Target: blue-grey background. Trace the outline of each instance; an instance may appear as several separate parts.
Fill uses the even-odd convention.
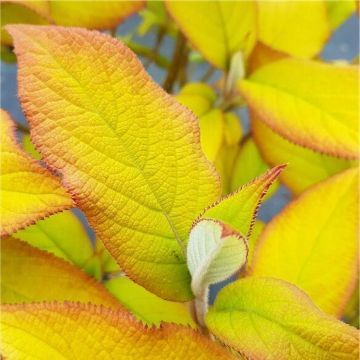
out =
[[[359,18],[354,14],[334,33],[322,51],[321,58],[328,61],[343,60],[352,61],[355,57],[359,55]],[[19,123],[26,124],[17,96],[17,83],[16,78],[17,68],[16,64],[8,64],[1,61],[1,107],[8,111]],[[273,216],[279,212],[290,199],[290,192],[282,185],[274,196],[263,204],[260,210],[259,218],[267,223]],[[118,27],[117,34],[124,37],[130,33],[134,33],[133,40],[147,46],[153,46],[155,39],[155,33],[150,33],[143,37],[135,34],[135,30],[141,19],[136,15]],[[163,70],[154,65],[150,65],[147,69],[156,82],[162,84],[166,74]],[[162,54],[170,58],[175,44],[171,38],[165,38],[160,49]],[[192,81],[198,81],[207,69],[207,65],[203,64],[193,69]],[[243,123],[243,128],[248,129],[248,118],[246,109],[241,109],[239,113]],[[76,211],[88,228],[89,234],[94,237],[86,222],[85,218],[80,211]],[[214,73],[212,80],[215,80],[219,74]],[[215,287],[211,293],[217,292]],[[223,285],[220,284],[217,289]]]

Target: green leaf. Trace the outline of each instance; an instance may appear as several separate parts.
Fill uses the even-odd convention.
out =
[[[325,360],[357,360],[359,353],[359,334],[357,330],[321,312],[311,301],[307,295],[294,286],[281,280],[270,278],[253,277],[243,279],[225,287],[218,295],[213,307],[211,307],[206,317],[206,323],[210,331],[223,342],[248,358],[254,359],[285,360],[320,359]]]
[[[25,241],[35,247],[49,252],[72,263],[80,268],[86,268],[91,258],[95,256],[93,247],[89,238],[80,220],[70,211],[66,211],[54,215],[48,218],[39,221],[35,224],[17,232],[12,236]],[[91,275],[97,274],[99,270],[93,268],[89,270]]]
[[[192,319],[186,305],[181,303],[172,302],[164,300],[158,297],[132,281],[125,277],[120,277],[109,280],[105,284],[105,286],[108,290],[113,295],[138,319],[149,325],[154,325],[159,326],[161,322],[169,322],[179,324],[189,325],[196,328],[196,325]]]

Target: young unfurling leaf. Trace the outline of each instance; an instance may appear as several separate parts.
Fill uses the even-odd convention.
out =
[[[188,267],[192,276],[192,282],[191,284],[193,293],[197,296],[201,295],[205,291],[209,285],[225,280],[242,267],[246,261],[247,253],[247,247],[245,238],[235,231],[218,221],[204,219],[196,223],[191,230],[187,250],[187,261]]]

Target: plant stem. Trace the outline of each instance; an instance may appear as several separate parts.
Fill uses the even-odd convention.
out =
[[[147,61],[145,62],[144,67],[147,69],[150,65],[153,60],[155,63],[155,59],[159,56],[159,51],[163,40],[165,35],[165,33],[164,29],[160,27],[157,32],[155,44],[154,48],[152,51],[152,55],[154,56],[149,56]]]
[[[173,87],[177,79],[180,69],[182,61],[183,61],[182,58],[186,49],[186,42],[184,36],[179,32],[177,36],[171,64],[168,71],[166,78],[164,82],[163,87],[167,92],[171,93],[173,89]]]
[[[194,301],[195,303],[195,313],[197,322],[202,329],[203,332],[206,332],[207,330],[205,323],[205,316],[208,310],[208,302],[209,290],[207,287],[203,292],[203,293],[197,296]]]
[[[215,68],[211,66],[210,65],[204,74],[201,78],[200,81],[203,82],[207,82],[215,72]]]

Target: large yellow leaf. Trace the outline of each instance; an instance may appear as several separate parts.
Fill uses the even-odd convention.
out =
[[[12,303],[72,300],[70,301],[90,302],[104,305],[115,308],[121,307],[121,304],[99,283],[71,264],[48,253],[35,248],[22,241],[9,237],[1,240],[1,302],[4,303]]]
[[[198,332],[184,326],[169,324],[164,324],[159,328],[146,328],[141,323],[136,321],[124,311],[116,311],[92,305],[70,303],[60,304],[15,305],[2,306],[1,327],[1,352],[6,358],[19,360],[23,360],[31,358],[39,360],[87,360],[91,359],[102,360],[114,359],[131,360],[145,359],[150,360],[166,359],[171,360],[226,360],[235,359],[224,348],[206,338]]]
[[[330,27],[327,16],[327,9],[325,1],[291,1],[287,0],[273,1],[264,1],[258,0],[258,6],[259,18],[258,22],[259,26],[259,40],[277,50],[285,52],[298,57],[310,58],[318,54],[327,40],[330,34]]]
[[[290,360],[318,359],[325,360],[357,360],[359,355],[359,335],[358,330],[321,312],[312,302],[307,295],[291,284],[278,279],[257,277],[243,279],[225,287],[218,295],[213,306],[207,315],[206,320],[209,330],[222,340],[226,344],[243,354],[247,359]]]
[[[125,277],[120,277],[112,279],[105,283],[105,287],[137,318],[143,321],[147,324],[153,325],[158,325],[162,322],[168,322],[187,325],[194,327],[197,327],[191,316],[186,304],[168,301],[158,297],[132,281]]]
[[[116,40],[106,35],[81,29],[70,29],[58,27],[36,27],[19,25],[8,27],[15,39],[15,47],[19,64],[19,93],[22,105],[31,126],[32,137],[47,163],[61,172],[65,185],[71,190],[78,205],[85,213],[92,227],[125,272],[138,283],[158,295],[171,300],[187,300],[192,297],[190,286],[190,276],[186,267],[185,250],[191,224],[202,209],[218,197],[219,187],[216,173],[201,151],[197,121],[191,112],[177,102],[152,81],[132,52]]]
[[[357,280],[358,226],[358,171],[352,168],[312,187],[291,203],[276,217],[270,222],[263,232],[256,250],[253,262],[253,274],[257,275],[277,277],[291,282],[303,289],[321,309],[328,313],[339,316],[343,313],[344,308],[351,295]]]
[[[222,198],[204,211],[200,218],[219,220],[236,230],[241,234],[247,237],[251,236],[252,227],[256,217],[258,209],[261,203],[263,198],[272,184],[277,178],[286,165],[280,165],[273,168],[257,178],[239,188],[238,190]]]
[[[44,217],[68,208],[73,207],[73,202],[70,197],[61,186],[59,180],[52,175],[49,171],[43,168],[20,148],[16,141],[14,122],[4,110],[0,110],[0,124],[1,148],[0,146],[1,173],[0,177],[1,183],[0,201],[1,205],[1,235],[9,234],[34,222]]]
[[[274,166],[281,163],[288,163],[287,170],[280,175],[280,180],[297,195],[310,186],[323,180],[355,164],[355,161],[348,160],[325,155],[303,147],[294,144],[272,131],[266,124],[259,120],[254,116],[252,116],[251,123],[253,137],[264,158],[270,165]]]
[[[80,1],[56,1],[50,1],[50,10],[52,18],[57,25],[73,26],[84,27],[92,29],[106,29],[113,28],[126,18],[141,9],[144,5],[146,1],[104,1],[92,1],[88,2]]]
[[[358,158],[359,154],[358,121],[359,114],[358,103],[359,92],[358,77],[358,67],[350,65],[333,65],[314,61],[293,59],[287,58],[263,67],[251,75],[249,79],[240,82],[240,89],[243,95],[256,115],[276,132],[295,143],[326,154],[349,158]]]
[[[53,253],[53,254],[70,262],[81,268],[86,268],[87,264],[94,255],[94,249],[81,221],[70,211],[65,211],[40,221],[35,224],[17,232],[11,236],[22,240],[37,248]]]
[[[195,48],[199,50],[205,58],[215,66],[227,70],[229,69],[231,57],[241,49],[247,56],[254,46],[256,35],[255,31],[256,27],[256,4],[252,1],[222,1],[218,0],[206,1],[173,1],[169,0],[165,2],[168,10],[181,29]]]

